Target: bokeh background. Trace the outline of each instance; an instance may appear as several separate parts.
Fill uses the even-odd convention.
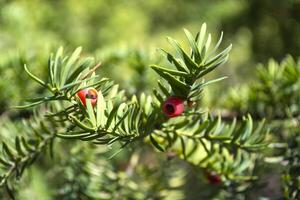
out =
[[[270,57],[280,61],[288,54],[298,58],[300,50],[300,0],[294,0],[152,0],[148,1],[140,0],[89,0],[83,1],[69,0],[0,0],[0,118],[9,118],[13,120],[28,116],[27,112],[16,112],[11,110],[10,106],[19,104],[24,96],[41,93],[38,86],[28,79],[23,70],[24,62],[36,74],[46,79],[47,59],[51,52],[55,52],[59,46],[63,46],[67,52],[72,52],[77,46],[82,46],[85,55],[94,56],[102,65],[99,71],[101,75],[111,78],[130,94],[150,91],[155,86],[156,75],[148,68],[149,64],[164,62],[157,48],[171,49],[166,40],[166,36],[170,36],[180,41],[185,41],[183,28],[188,28],[194,35],[200,28],[202,23],[207,22],[208,30],[212,33],[213,43],[217,40],[222,30],[224,31],[224,47],[232,43],[233,49],[228,63],[215,72],[215,76],[223,75],[230,77],[205,93],[205,104],[209,106],[221,105],[222,100],[231,89],[250,82],[255,76],[255,68],[258,63],[266,63]],[[36,172],[34,181],[42,178],[41,172]],[[44,192],[47,188],[40,188]]]

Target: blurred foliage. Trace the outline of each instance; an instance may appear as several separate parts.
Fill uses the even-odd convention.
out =
[[[240,114],[250,113],[257,118],[280,119],[299,116],[300,112],[299,104],[300,98],[298,91],[300,90],[300,59],[296,62],[291,56],[287,56],[281,63],[278,63],[273,59],[269,61],[267,66],[261,65],[258,66],[256,72],[258,80],[252,80],[251,86],[245,85],[241,85],[239,89],[233,90],[229,93],[229,97],[226,101],[226,106],[231,108]]]
[[[286,199],[299,199],[300,195],[300,186],[299,182],[300,178],[299,140],[300,136],[299,127],[300,116],[299,109],[300,78],[299,73],[300,65],[299,58],[296,62],[291,56],[287,56],[281,63],[279,63],[271,59],[266,66],[260,65],[256,68],[257,78],[252,84],[245,84],[231,91],[225,101],[224,106],[231,110],[231,114],[238,116],[244,113],[249,113],[256,119],[266,118],[268,126],[272,134],[270,136],[272,140],[278,142],[270,145],[271,152],[267,152],[265,160],[266,162],[279,164],[282,175],[282,182],[284,189],[284,195]]]

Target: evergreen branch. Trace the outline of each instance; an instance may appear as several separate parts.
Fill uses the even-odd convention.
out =
[[[178,60],[167,52],[167,59],[174,65],[176,69],[169,69],[153,65],[152,67],[169,85],[159,82],[160,93],[154,89],[154,97],[142,94],[138,97],[134,96],[129,100],[123,98],[123,93],[119,91],[115,85],[106,79],[97,80],[97,76],[89,69],[90,65],[85,64],[86,70],[80,64],[79,56],[81,49],[77,49],[70,57],[63,58],[62,49],[59,49],[54,59],[50,57],[49,76],[53,83],[51,86],[54,92],[53,100],[58,103],[61,110],[46,114],[48,120],[53,121],[62,120],[68,128],[64,128],[61,132],[56,132],[55,136],[67,139],[75,139],[85,141],[90,141],[96,144],[110,145],[116,142],[122,142],[121,148],[138,140],[149,138],[151,143],[160,151],[165,151],[171,148],[177,149],[179,156],[203,168],[212,166],[223,173],[229,178],[238,177],[233,171],[238,167],[233,167],[238,163],[244,166],[251,166],[244,160],[246,156],[250,157],[250,152],[259,150],[265,147],[265,131],[262,123],[254,129],[252,119],[249,115],[240,122],[234,121],[230,124],[221,123],[221,117],[215,118],[204,116],[202,111],[192,106],[175,119],[170,119],[164,116],[161,108],[165,97],[172,95],[178,96],[188,103],[199,103],[203,89],[209,84],[224,79],[220,78],[208,81],[204,81],[203,77],[220,65],[227,61],[231,45],[216,55],[209,51],[211,36],[205,39],[206,31],[206,25],[204,24],[194,40],[189,32],[185,30],[192,52],[189,56],[178,42],[170,38],[168,40],[181,56]],[[76,97],[77,92],[92,86],[99,89],[95,108],[92,104],[92,100],[86,95],[84,105],[81,99]],[[47,102],[45,98],[34,98],[29,102]],[[213,52],[220,45],[220,38]],[[67,108],[63,101],[68,101]],[[240,157],[236,161],[232,157]],[[225,162],[227,158],[232,161]],[[239,172],[246,169],[242,168]],[[198,156],[201,151],[202,155]]]
[[[230,155],[236,157],[238,151],[245,156],[253,151],[257,151],[266,147],[267,143],[264,142],[265,135],[267,131],[263,129],[263,122],[258,125],[256,129],[253,129],[252,121],[249,115],[242,123],[238,125],[235,120],[229,125],[221,122],[221,118],[201,118],[197,120],[186,119],[188,117],[182,117],[175,122],[165,122],[160,130],[157,129],[151,134],[150,141],[159,151],[172,151],[176,152],[178,156],[202,168],[206,168],[209,167],[223,174],[227,174],[228,178],[237,179],[236,175],[233,167],[232,171],[223,171],[225,170],[229,170],[219,165],[223,162],[229,164],[228,160],[232,159],[227,156]],[[243,176],[239,176],[239,179],[243,180]],[[216,162],[215,163],[215,159],[220,161]],[[249,176],[247,174],[244,178]],[[233,162],[232,165],[237,163]]]
[[[266,67],[261,65],[257,68],[257,81],[250,85],[239,89],[238,96],[236,90],[232,91],[226,101],[225,106],[233,110],[234,112],[243,114],[245,113],[249,113],[256,118],[266,118],[271,120],[297,118],[300,114],[299,106],[297,105],[300,98],[300,85],[299,87],[300,79],[300,61],[296,62],[291,56],[287,56],[280,64],[271,59]],[[247,105],[247,108],[244,106]]]
[[[210,33],[208,37],[205,41],[206,29],[206,24],[203,24],[200,31],[194,39],[191,34],[188,30],[184,29],[185,33],[190,45],[191,51],[192,52],[190,56],[185,52],[177,41],[171,38],[167,38],[170,43],[176,50],[181,57],[177,59],[169,53],[163,50],[164,53],[166,53],[168,61],[175,66],[176,69],[170,69],[161,67],[155,65],[151,66],[160,76],[168,82],[172,89],[172,93],[174,96],[178,96],[189,101],[198,101],[200,94],[202,91],[202,87],[206,86],[209,82],[211,83],[216,80],[212,80],[207,83],[203,80],[199,88],[196,89],[192,87],[199,82],[199,79],[201,79],[207,74],[212,71],[219,66],[227,61],[229,55],[228,55],[231,49],[231,45],[217,55],[214,55],[216,51],[219,47],[222,40],[222,34],[214,49],[209,53],[210,39]],[[192,93],[195,95],[190,95]]]
[[[26,126],[22,127],[24,132],[24,130],[29,131],[34,131],[37,137],[30,136],[27,140],[25,137],[19,136],[16,137],[14,143],[14,147],[3,142],[2,147],[2,155],[0,155],[0,165],[2,165],[3,171],[0,175],[0,187],[2,187],[9,184],[14,179],[20,179],[24,171],[32,164],[33,164],[40,154],[42,154],[48,147],[51,155],[52,150],[51,145],[55,137],[55,135],[50,132],[45,126],[44,122],[37,122],[31,121],[31,123],[38,123],[36,127],[31,124],[30,126]],[[15,133],[20,132],[21,131],[15,128]]]
[[[21,177],[25,169],[29,167],[37,158],[48,146],[53,140],[54,139],[54,135],[46,138],[38,144],[38,146],[33,149],[29,152],[25,152],[28,154],[18,155],[14,155],[11,160],[6,159],[4,158],[0,158],[1,160],[1,164],[6,168],[8,167],[7,171],[3,174],[1,175],[0,180],[0,187],[1,187],[6,184],[7,184],[8,180],[14,176],[18,179]],[[3,143],[3,148],[7,148],[5,143]]]

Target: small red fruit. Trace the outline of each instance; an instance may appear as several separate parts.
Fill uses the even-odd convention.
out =
[[[180,115],[184,112],[184,102],[181,98],[177,97],[171,96],[163,103],[163,111],[168,117],[173,118],[171,117],[176,117]]]
[[[98,93],[96,89],[92,88],[88,88],[81,90],[78,92],[77,91],[77,95],[80,99],[83,105],[86,107],[86,98],[87,98],[91,99],[91,103],[93,107],[96,105],[97,101]]]
[[[222,181],[220,175],[218,174],[214,171],[207,171],[206,170],[205,175],[210,184],[217,185],[219,185]]]

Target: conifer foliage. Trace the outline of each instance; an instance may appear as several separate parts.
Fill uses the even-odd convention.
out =
[[[79,194],[74,199],[87,196],[93,199],[102,199],[121,198],[113,195],[121,195],[125,198],[144,199],[156,197],[142,190],[160,192],[156,198],[164,198],[166,193],[177,192],[179,184],[172,190],[171,182],[161,180],[156,189],[154,185],[142,186],[139,191],[139,184],[144,181],[132,175],[132,170],[141,170],[136,166],[137,158],[143,155],[140,150],[132,154],[125,173],[117,173],[114,166],[105,158],[99,163],[95,155],[88,157],[89,152],[83,148],[91,145],[95,152],[108,146],[111,160],[125,149],[134,146],[138,149],[149,148],[162,154],[167,154],[182,159],[176,161],[204,172],[204,176],[213,187],[234,188],[233,184],[244,187],[234,189],[239,192],[245,191],[251,182],[259,178],[255,173],[256,163],[262,161],[262,151],[270,146],[266,138],[266,134],[275,130],[271,125],[273,119],[284,118],[290,120],[298,115],[298,95],[294,93],[299,90],[299,66],[289,58],[280,67],[272,61],[267,69],[263,67],[258,69],[259,83],[247,89],[247,95],[227,97],[233,101],[226,106],[243,114],[225,118],[222,114],[218,115],[205,109],[202,104],[203,90],[213,83],[217,84],[226,77],[208,79],[208,75],[227,61],[232,45],[222,48],[223,32],[214,46],[211,35],[206,31],[206,24],[203,24],[199,32],[194,35],[184,28],[188,49],[184,49],[182,44],[171,38],[166,38],[175,51],[161,50],[167,61],[160,65],[150,65],[159,76],[156,88],[150,93],[146,92],[130,97],[111,80],[97,74],[104,66],[95,62],[93,58],[82,56],[80,46],[70,55],[63,53],[63,48],[59,48],[55,54],[51,54],[48,61],[47,80],[43,80],[30,70],[30,66],[24,65],[24,70],[28,76],[40,86],[44,92],[39,96],[27,98],[17,109],[35,109],[33,117],[19,126],[8,130],[13,132],[26,131],[27,135],[17,135],[12,142],[3,142],[0,158],[1,169],[0,174],[0,185],[4,187],[13,199],[14,184],[39,157],[44,157],[45,153],[55,156],[57,149],[52,147],[55,142],[78,145],[83,150],[71,155],[72,160],[65,158],[70,170],[66,173],[78,173],[78,179],[71,177],[73,186],[56,195],[62,199],[69,199],[68,195]],[[299,169],[299,141],[298,130],[295,126],[295,136],[287,136],[292,142],[286,147],[282,159],[287,161],[289,167],[284,170],[283,180],[286,196],[295,199],[299,196],[299,178],[294,178]],[[176,179],[176,175],[182,177],[182,172],[178,169],[171,171],[155,167],[163,179],[165,175]],[[155,173],[145,165],[140,164],[147,170],[149,177]],[[246,102],[247,109],[237,102]],[[82,170],[76,170],[78,165],[84,166]],[[105,157],[102,153],[95,154]],[[62,182],[61,187],[67,184]],[[72,194],[73,189],[78,191]],[[159,160],[159,164],[164,162]]]

